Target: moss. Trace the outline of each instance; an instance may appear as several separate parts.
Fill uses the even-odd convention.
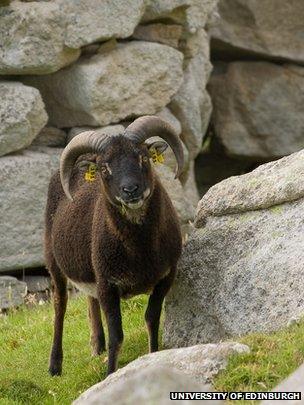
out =
[[[282,205],[276,205],[269,208],[269,209],[272,213],[277,214],[281,214],[283,210]]]

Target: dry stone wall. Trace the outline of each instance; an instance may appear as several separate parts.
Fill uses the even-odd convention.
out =
[[[131,41],[127,43],[114,44],[113,48],[103,50],[102,48],[98,50],[99,54],[86,58],[81,59],[71,66],[50,75],[25,77],[23,82],[39,89],[46,104],[50,124],[60,127],[68,127],[89,125],[94,126],[102,126],[121,121],[130,116],[137,116],[154,113],[167,105],[171,98],[177,91],[182,83],[183,77],[182,63],[183,59],[182,53],[170,47],[156,43],[140,41]]]
[[[229,158],[230,167],[240,167],[238,174],[242,174],[242,170],[248,171],[262,163],[288,155],[302,149],[304,145],[303,116],[303,107],[304,50],[303,31],[304,9],[302,0],[285,1],[281,0],[220,0],[218,4],[218,19],[210,26],[211,44],[211,60],[214,67],[208,88],[213,106],[213,110],[209,133],[211,141],[200,158],[200,164],[197,168],[197,177],[204,180],[200,190],[202,195],[206,190],[206,186],[215,184],[215,179],[221,180],[234,173],[229,168],[226,173],[222,170]]]
[[[244,55],[249,55],[255,59],[263,57],[270,59],[285,60],[302,63],[304,62],[303,28],[304,10],[302,0],[269,0],[265,1],[255,0],[219,0],[219,6],[220,22],[212,28],[213,49],[219,53],[227,53],[234,56],[236,59]]]
[[[245,159],[268,160],[290,154],[303,148],[304,144],[304,67],[289,64],[279,65],[268,62],[232,62],[221,66],[222,70],[213,76],[209,87],[213,98],[214,108],[214,128],[216,135],[224,147],[227,154]]]
[[[63,148],[75,134],[85,129],[122,131],[128,123],[138,116],[155,113],[174,125],[183,142],[186,161],[186,168],[180,180],[173,180],[175,163],[172,153],[168,152],[165,165],[156,168],[171,196],[184,228],[193,217],[198,198],[194,177],[194,160],[200,149],[211,113],[210,99],[205,87],[211,71],[209,53],[209,40],[205,28],[215,12],[217,0],[142,0],[114,2],[106,0],[80,1],[65,0],[45,1],[0,1],[0,179],[1,183],[0,198],[1,237],[0,250],[0,272],[43,265],[43,216],[49,179],[51,175],[58,167],[59,158]]]

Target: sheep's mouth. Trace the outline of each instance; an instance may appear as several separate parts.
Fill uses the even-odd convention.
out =
[[[149,188],[145,190],[141,196],[134,198],[126,199],[128,200],[121,198],[123,197],[116,197],[116,198],[124,207],[135,210],[138,209],[139,209],[143,206],[147,199],[149,199],[150,195],[151,195],[150,188]]]
[[[125,203],[126,206],[131,209],[138,209],[142,207],[144,203],[144,199],[142,198],[138,199],[134,199],[130,201],[126,202]]]
[[[130,209],[138,209],[142,207],[145,201],[145,200],[142,195],[141,197],[126,200],[120,197],[116,197],[116,198],[123,207]]]

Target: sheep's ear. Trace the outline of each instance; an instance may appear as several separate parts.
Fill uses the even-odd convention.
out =
[[[168,144],[164,141],[153,141],[155,142],[147,143],[146,144],[150,153],[153,151],[156,151],[157,154],[160,155],[168,148]]]
[[[80,170],[81,173],[85,172],[84,173],[84,179],[89,182],[95,181],[96,180],[96,176],[97,168],[96,159],[93,158],[89,160],[81,160],[77,165],[77,166]]]

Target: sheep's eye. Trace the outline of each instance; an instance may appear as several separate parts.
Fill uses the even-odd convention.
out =
[[[143,156],[142,161],[146,163],[147,161],[148,163],[149,158],[147,156]]]
[[[103,165],[102,165],[100,169],[101,174],[105,174],[103,175],[110,173],[111,173],[110,169],[108,164],[107,163]]]

